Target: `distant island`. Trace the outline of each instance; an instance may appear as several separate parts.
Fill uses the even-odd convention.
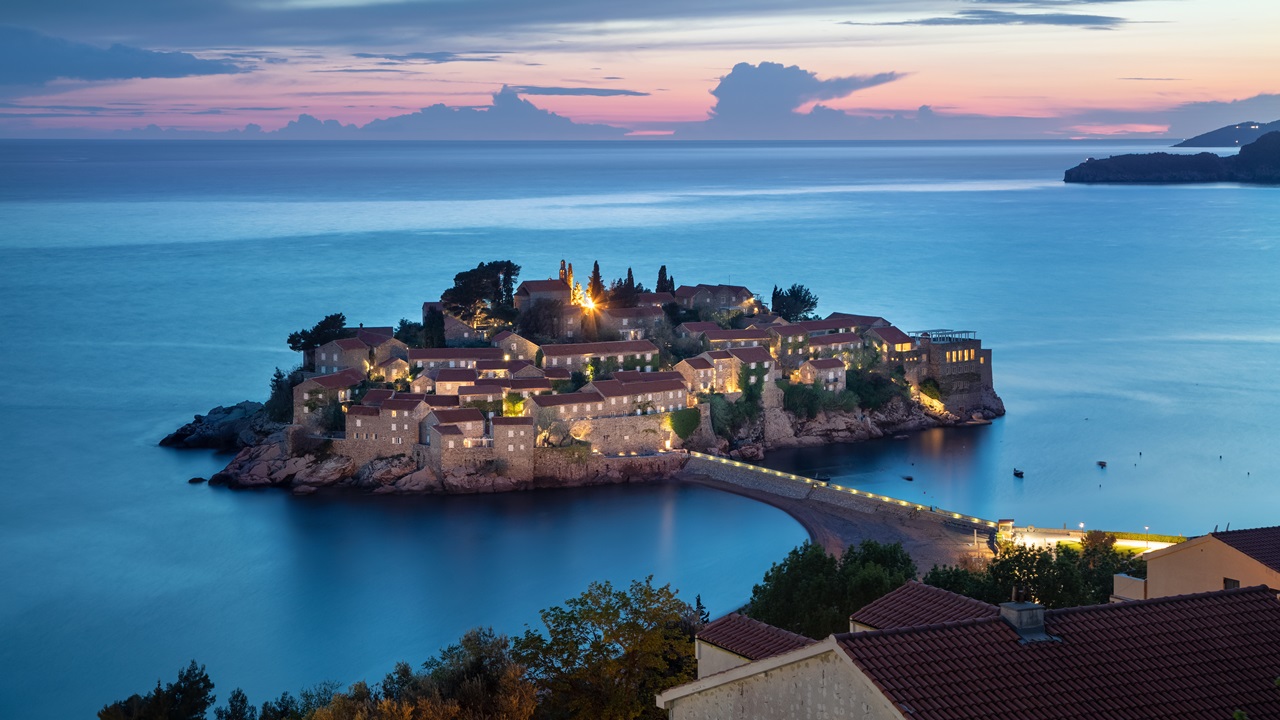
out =
[[[1174,147],[1240,147],[1251,143],[1270,132],[1280,131],[1280,119],[1269,123],[1262,123],[1255,121],[1249,121],[1227,126],[1201,134],[1174,145]]]
[[[1148,154],[1128,154],[1102,159],[1090,159],[1066,171],[1064,178],[1065,183],[1087,183],[1166,184],[1231,182],[1257,184],[1280,184],[1280,132],[1269,132],[1252,143],[1241,147],[1238,156],[1226,157],[1207,152],[1190,155],[1180,155],[1161,152]]]
[[[238,487],[278,486],[302,495],[330,485],[384,493],[471,493],[606,483],[670,476],[687,464],[687,450],[757,461],[768,449],[861,440],[942,425],[981,423],[1005,413],[992,385],[991,352],[972,331],[938,330],[905,333],[880,316],[836,312],[817,318],[818,297],[801,284],[773,289],[769,304],[742,285],[677,285],[662,266],[652,291],[635,281],[631,270],[607,286],[596,263],[587,283],[576,282],[572,265],[562,261],[558,276],[519,282],[520,265],[498,260],[458,273],[438,301],[423,302],[421,321],[402,319],[397,327],[347,327],[344,314],[333,314],[287,338],[302,361],[293,371],[276,370],[267,402],[217,408],[162,440],[162,446],[231,448],[240,452],[210,482]]]

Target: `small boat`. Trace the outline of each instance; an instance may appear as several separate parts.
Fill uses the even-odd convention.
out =
[[[1024,473],[1022,470],[1015,468],[1013,471],[1013,475],[1017,478],[1024,478]]]
[[[1097,466],[1104,469],[1108,466],[1106,461],[1097,461]]]
[[[910,482],[914,480],[913,476],[909,475],[905,475],[901,477],[906,481]]]
[[[903,440],[908,439],[908,435],[904,434],[900,434],[898,435],[894,435],[893,438],[895,440]]]

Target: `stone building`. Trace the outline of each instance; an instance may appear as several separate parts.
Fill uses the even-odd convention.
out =
[[[680,373],[684,380],[686,387],[691,394],[714,392],[716,373],[715,367],[709,359],[700,356],[683,360],[675,365],[675,370]]]
[[[511,331],[504,331],[495,335],[491,340],[491,344],[496,348],[500,348],[502,353],[501,358],[507,361],[523,361],[534,362],[538,354],[539,346],[531,341]]]
[[[770,336],[769,345],[771,352],[783,368],[795,369],[811,356],[808,342],[810,335],[804,328],[794,324],[774,324],[767,327]]]
[[[628,370],[619,370],[612,374],[611,379],[626,383],[633,382],[645,382],[663,380],[678,380],[683,381],[683,377],[681,373],[675,370],[661,371],[653,371],[649,372]]]
[[[370,366],[376,366],[392,358],[399,358],[407,360],[409,347],[389,334],[384,334],[379,330],[362,329],[357,331],[357,338],[369,348],[369,354],[368,361]]]
[[[533,418],[527,417],[497,417],[492,420],[492,445],[494,457],[502,463],[502,474],[517,480],[533,478],[535,470],[535,456],[536,434]]]
[[[708,351],[696,357],[712,365],[712,384],[710,392],[717,393],[731,393],[739,391],[735,358],[727,351]]]
[[[837,358],[817,358],[803,362],[794,376],[794,381],[799,384],[810,385],[817,383],[825,390],[835,393],[843,392],[846,388],[846,367],[843,361]]]
[[[648,293],[638,293],[635,297],[637,307],[656,307],[660,308],[668,304],[676,302],[674,295],[667,292],[652,292]]]
[[[1239,712],[1255,718],[1280,715],[1280,694],[1272,685],[1277,672],[1275,648],[1280,646],[1280,602],[1272,589],[1255,587],[1112,604],[1049,610],[1030,602],[1006,603],[950,621],[834,635],[819,642],[738,665],[662,692],[655,701],[674,720],[749,718],[764,720],[949,720],[961,718],[1038,718],[1044,720],[1078,720],[1082,718],[1228,718]]]
[[[408,353],[408,361],[413,368],[421,370],[434,380],[439,370],[464,368],[474,370],[478,361],[503,359],[502,349],[490,347],[468,347],[466,348],[411,348]]]
[[[486,418],[479,410],[472,408],[431,408],[427,415],[422,421],[422,425],[428,428],[437,425],[451,425],[456,427],[463,438],[469,441],[482,439],[485,435]]]
[[[907,379],[917,386],[927,378],[936,380],[949,407],[965,407],[982,406],[993,387],[991,350],[982,348],[980,339],[972,331],[931,330],[914,333],[918,348],[918,362],[907,366]]]
[[[354,401],[358,390],[365,381],[364,371],[349,368],[339,372],[307,378],[293,388],[293,418],[295,424],[319,427],[325,424],[322,411],[334,404],[345,404]]]
[[[594,381],[583,388],[583,392],[597,392],[604,398],[603,413],[596,416],[646,415],[661,412],[672,412],[687,407],[687,390],[682,379],[655,380],[623,383],[617,380],[602,380]]]
[[[574,371],[580,371],[590,364],[600,365],[609,370],[639,370],[650,371],[656,368],[660,360],[659,350],[653,343],[647,340],[618,341],[587,343],[558,344],[542,346],[544,368],[564,368]]]
[[[314,350],[316,371],[322,374],[330,374],[346,369],[357,369],[363,373],[368,370],[370,358],[370,348],[362,340],[353,337],[334,340],[320,346]]]
[[[875,350],[879,354],[881,362],[887,366],[893,366],[899,364],[907,365],[919,362],[920,354],[917,350],[916,341],[905,333],[890,324],[889,326],[870,328],[863,335],[865,344]]]
[[[600,393],[592,391],[581,391],[572,393],[533,396],[525,405],[525,414],[537,420],[544,417],[564,420],[593,418],[607,415],[604,398]]]
[[[1280,526],[1215,532],[1143,554],[1147,564],[1147,576],[1145,580],[1124,575],[1116,575],[1112,601],[1162,597],[1222,589],[1263,585],[1280,589]]]
[[[674,331],[677,338],[701,338],[705,332],[719,331],[723,330],[720,325],[714,322],[706,321],[685,322],[677,326]]]
[[[390,382],[394,382],[408,377],[410,373],[410,367],[408,363],[405,359],[398,357],[392,357],[379,363],[371,369],[370,376],[375,379],[381,378],[381,381]]]
[[[769,346],[771,339],[770,331],[756,329],[729,330],[717,329],[704,331],[702,335],[709,348],[713,350],[726,350],[734,348],[757,347],[765,347]]]
[[[730,355],[730,372],[737,383],[745,376],[750,384],[758,383],[771,384],[779,378],[779,374],[776,361],[766,348],[760,347],[751,347],[747,348],[736,348],[725,351]]]
[[[623,340],[639,340],[651,335],[657,325],[666,321],[666,314],[660,307],[648,306],[638,306],[629,308],[602,308],[597,312],[597,317],[600,328],[614,331],[620,334]]]
[[[524,311],[540,300],[551,301],[557,301],[566,306],[570,305],[572,298],[572,291],[568,283],[559,279],[550,279],[546,280],[528,280],[520,283],[514,295],[514,305],[517,310]]]
[[[674,294],[676,302],[685,308],[690,309],[699,307],[718,312],[740,311],[752,315],[761,305],[752,292],[744,286],[699,284],[695,286],[683,285],[677,288]]]
[[[811,335],[807,341],[810,358],[829,358],[834,357],[847,359],[863,348],[863,340],[860,335],[850,332],[815,335]]]
[[[474,385],[478,379],[478,375],[474,369],[456,368],[446,368],[438,371],[435,380],[435,392],[439,395],[457,395],[460,387]]]

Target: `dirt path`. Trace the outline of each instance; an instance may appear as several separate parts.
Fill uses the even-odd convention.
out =
[[[840,554],[848,545],[870,540],[886,543],[900,542],[915,561],[921,577],[934,565],[955,564],[962,555],[980,554],[989,557],[990,551],[982,534],[978,536],[978,547],[974,546],[973,532],[950,527],[930,518],[913,519],[898,515],[856,511],[824,502],[787,498],[756,489],[746,488],[698,474],[683,473],[677,476],[678,481],[741,495],[773,506],[789,514],[805,528],[813,542],[822,545],[829,553]]]

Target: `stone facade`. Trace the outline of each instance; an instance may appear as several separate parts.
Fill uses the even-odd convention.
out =
[[[660,361],[660,354],[658,348],[650,342],[645,340],[546,345],[541,348],[544,356],[543,368],[564,368],[573,371],[580,371],[589,364],[594,363],[617,369],[650,371],[656,369]]]
[[[539,346],[531,341],[513,332],[505,331],[492,338],[491,345],[502,350],[502,359],[509,361],[523,361],[534,362],[538,354]]]
[[[846,368],[842,360],[834,358],[822,359],[808,360],[801,364],[794,376],[794,381],[800,384],[810,385],[817,384],[829,392],[838,393],[846,390]]]
[[[370,348],[363,342],[356,338],[343,338],[326,343],[315,349],[314,354],[316,371],[322,374],[329,374],[352,368],[363,372],[368,369],[370,362]]]

